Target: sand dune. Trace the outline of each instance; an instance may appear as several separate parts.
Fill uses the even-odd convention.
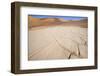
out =
[[[33,27],[44,26],[49,26],[58,25],[56,26],[60,25],[71,26],[72,24],[72,27],[74,23],[74,26],[78,26],[82,27],[87,28],[88,20],[87,19],[79,20],[74,21],[76,20],[65,20],[61,18],[33,18],[32,16],[28,16],[28,23],[29,29]]]

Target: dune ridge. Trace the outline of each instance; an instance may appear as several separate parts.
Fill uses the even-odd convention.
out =
[[[86,28],[88,27],[88,20],[87,19],[79,20],[74,21],[76,20],[65,20],[61,18],[33,18],[32,16],[28,16],[28,25],[29,29],[33,27],[42,26],[53,26],[58,25],[56,26],[61,25],[63,25],[68,26],[66,25],[70,24],[70,26],[74,24],[74,26],[78,26]]]

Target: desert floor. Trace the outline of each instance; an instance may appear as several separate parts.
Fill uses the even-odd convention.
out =
[[[87,28],[84,28],[76,26],[65,26],[61,25],[63,26],[45,26],[37,27],[30,29],[29,30],[29,46],[28,59],[31,60],[41,60],[56,59],[72,59],[87,58],[88,54],[87,46],[88,48],[87,41],[87,30],[88,32]]]

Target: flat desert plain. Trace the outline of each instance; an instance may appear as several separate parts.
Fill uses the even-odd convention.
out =
[[[88,34],[87,36],[88,29],[87,24],[87,20],[73,21],[64,21],[60,19],[59,20],[58,22],[57,19],[43,19],[39,21],[37,19],[37,24],[35,19],[35,23],[30,17],[29,19],[29,29],[28,33],[29,35],[28,40],[29,44],[28,51],[28,60],[43,60],[60,59],[80,59],[87,58],[88,56],[88,43],[87,45],[88,41],[87,42]]]

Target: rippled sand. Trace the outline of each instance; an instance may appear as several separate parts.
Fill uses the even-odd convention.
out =
[[[84,28],[76,26],[65,26],[61,25],[63,26],[53,26],[51,27],[47,26],[49,27],[45,26],[37,27],[30,29],[29,30],[29,48],[28,59],[31,60],[41,60],[56,59],[73,59],[86,58],[88,57],[88,53],[87,36],[88,38],[87,34],[87,30],[88,32],[87,28]]]

